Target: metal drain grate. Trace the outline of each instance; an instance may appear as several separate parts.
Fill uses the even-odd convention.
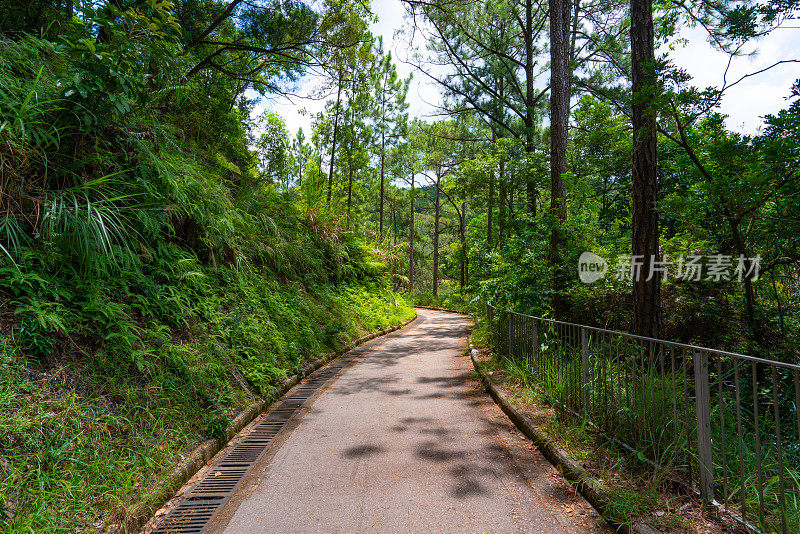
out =
[[[309,399],[314,394],[315,390],[312,391],[300,393],[295,394],[288,398],[295,400],[300,400],[304,401]]]
[[[305,383],[304,386],[296,389],[296,391],[292,396],[306,395],[310,395],[314,393],[318,388],[319,387],[308,387]]]
[[[277,422],[286,423],[290,418],[293,412],[284,412],[280,413],[272,412],[266,417],[265,421],[270,422]]]
[[[191,488],[184,498],[164,519],[153,534],[201,534],[210,523],[212,517],[233,493],[261,455],[296,412],[326,383],[345,368],[355,363],[358,358],[351,356],[337,361],[335,365],[330,365],[313,374],[295,388],[294,392],[273,409],[245,435],[232,448],[197,485]]]
[[[193,497],[225,497],[234,491],[237,486],[249,469],[249,466],[229,467],[222,467],[221,466],[213,469],[198,485],[191,489],[189,494]]]
[[[282,428],[285,425],[281,423],[271,423],[273,422],[263,425],[256,425],[250,433],[243,437],[246,440],[273,438]]]
[[[166,516],[163,522],[154,532],[154,534],[199,534],[205,529],[213,515],[223,502],[223,499],[206,499],[202,500],[187,500],[182,502]]]
[[[266,447],[266,444],[250,444],[240,443],[228,454],[224,458],[222,462],[228,465],[232,463],[238,464],[245,463],[253,463],[263,451]]]
[[[304,403],[304,399],[295,399],[289,398],[280,404],[277,409],[280,410],[290,409],[295,410],[299,409]]]
[[[268,443],[276,436],[280,429],[269,427],[265,428],[261,428],[256,427],[252,432],[242,439],[242,443],[254,444],[257,443]]]
[[[284,423],[278,422],[262,421],[257,424],[254,428],[263,429],[271,428],[273,429],[280,430],[284,425]]]
[[[285,414],[294,415],[298,411],[300,407],[285,407],[279,406],[270,411],[270,415],[281,415]],[[270,422],[275,422],[274,420]]]

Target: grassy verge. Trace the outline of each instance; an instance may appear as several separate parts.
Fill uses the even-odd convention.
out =
[[[719,516],[714,508],[704,508],[698,498],[683,491],[682,484],[666,471],[655,473],[645,468],[639,460],[616,447],[613,443],[576,419],[562,416],[551,407],[542,393],[520,379],[516,370],[504,360],[492,357],[482,363],[494,380],[537,426],[549,435],[574,460],[578,462],[598,481],[609,497],[612,510],[608,519],[618,524],[631,525],[635,523],[644,523],[664,533],[693,532],[713,533],[737,531],[732,523]]]
[[[162,483],[188,451],[206,438],[221,434],[237,411],[261,395],[269,393],[282,379],[306,361],[335,350],[359,335],[401,322],[414,315],[412,307],[378,283],[304,286],[299,283],[280,284],[260,274],[228,271],[215,276],[206,289],[205,298],[195,301],[210,309],[189,314],[178,328],[171,329],[159,321],[132,321],[134,349],[125,361],[106,344],[98,351],[76,334],[56,342],[72,347],[59,362],[39,362],[25,356],[17,340],[7,336],[0,339],[2,354],[0,379],[0,532],[61,532],[96,531]]]
[[[740,532],[740,527],[729,518],[721,516],[715,507],[703,507],[699,499],[687,492],[681,476],[666,469],[653,471],[638,458],[619,448],[616,444],[576,418],[565,416],[551,405],[552,396],[532,380],[529,372],[517,363],[484,350],[481,364],[492,379],[508,396],[539,428],[545,432],[574,460],[582,465],[599,483],[609,497],[611,512],[608,519],[618,524],[631,525],[635,523],[647,524],[660,532],[670,533],[687,532]],[[474,333],[473,340],[480,346],[486,346],[487,334],[480,325]]]

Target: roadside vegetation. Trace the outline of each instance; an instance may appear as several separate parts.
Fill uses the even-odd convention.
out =
[[[180,49],[215,21],[216,11],[203,14],[188,4],[148,1],[129,6],[91,2],[0,4],[0,532],[69,532],[102,530],[160,485],[191,449],[209,437],[220,436],[239,409],[270,392],[304,363],[335,351],[360,335],[405,321],[415,314],[403,298],[392,292],[385,270],[386,254],[360,232],[358,226],[322,203],[278,189],[273,171],[280,163],[280,151],[254,151],[261,119],[249,117],[254,103],[239,78],[212,68],[188,74],[214,52],[207,43],[187,54]],[[304,12],[310,25],[304,35],[295,35],[298,50],[329,21],[298,6],[271,21],[274,37],[283,39]],[[288,83],[301,66],[294,63],[258,72],[255,89],[263,91],[271,83]],[[242,35],[249,30],[225,21],[222,33]]]
[[[702,502],[692,491],[684,473],[672,463],[654,471],[643,454],[638,455],[622,448],[610,435],[598,431],[589,421],[564,412],[562,404],[569,372],[546,366],[548,371],[544,373],[533,373],[530,360],[518,360],[501,356],[492,349],[488,332],[483,324],[477,327],[472,339],[485,348],[480,366],[521,410],[564,451],[593,477],[608,497],[609,509],[604,518],[618,525],[645,524],[663,533],[696,532],[746,532],[735,520],[712,507],[704,506]],[[643,437],[639,445],[646,449],[648,440],[657,440],[650,435]],[[657,448],[663,444],[650,441],[650,445]]]
[[[757,129],[746,133],[733,126],[721,107],[733,87],[771,76],[800,61],[794,54],[702,88],[673,56],[693,30],[701,32],[721,64],[746,62],[764,40],[790,27],[798,12],[797,0],[675,2],[530,0],[401,0],[407,15],[394,49],[442,94],[436,117],[408,116],[413,77],[401,75],[390,44],[368,30],[376,18],[369,3],[355,0],[33,0],[0,2],[0,531],[99,531],[142,497],[200,440],[219,434],[239,408],[270,391],[306,360],[336,350],[358,335],[410,318],[410,302],[482,313],[486,306],[798,363],[800,300],[800,80],[791,82]],[[310,116],[310,129],[289,132],[285,119],[269,110],[271,100],[301,92],[325,100],[324,109]],[[763,376],[750,401],[773,392],[774,420],[797,421],[796,375]],[[588,250],[608,260],[605,278],[588,285],[577,277],[578,257]],[[543,403],[564,392],[572,369],[551,369],[539,376]],[[796,441],[785,446],[794,486],[800,454]],[[640,277],[632,276],[631,255],[641,256]],[[702,272],[697,278],[686,277],[687,260]],[[711,383],[722,384],[721,372],[710,369]]]

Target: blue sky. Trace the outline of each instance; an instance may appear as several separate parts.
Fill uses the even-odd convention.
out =
[[[720,109],[729,116],[727,124],[730,129],[749,134],[756,133],[763,122],[761,118],[765,114],[774,113],[788,105],[786,100],[793,82],[800,77],[800,62],[780,66],[756,77],[749,78],[726,92]],[[676,64],[693,76],[695,85],[700,87],[721,85],[728,57],[714,50],[707,42],[701,28],[683,30],[681,35],[687,42],[670,53]],[[757,44],[757,53],[751,56],[736,58],[728,71],[727,78],[729,82],[781,59],[795,59],[800,57],[800,31],[795,24],[775,31]],[[406,76],[414,69],[401,61],[408,56],[407,43],[402,39],[395,42],[394,35],[397,30],[409,27],[410,23],[404,20],[404,8],[399,0],[373,0],[373,10],[379,20],[372,25],[372,32],[383,37],[394,56],[400,76]],[[325,102],[300,99],[291,101],[281,98],[258,107],[268,107],[283,117],[292,136],[300,126],[309,134],[310,114],[322,109]],[[436,105],[440,103],[438,88],[422,74],[416,72],[408,96],[410,116],[426,117],[436,113]],[[314,82],[310,79],[301,93],[310,89]],[[298,112],[304,108],[309,111],[309,115],[303,116]]]

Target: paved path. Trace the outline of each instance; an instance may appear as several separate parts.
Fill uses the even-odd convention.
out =
[[[215,521],[211,532],[246,533],[332,532],[353,533],[394,532],[503,532],[568,533],[606,532],[596,526],[597,515],[513,427],[473,379],[470,359],[464,352],[468,322],[463,316],[419,309],[420,319],[397,336],[370,350],[365,357],[328,384],[308,408],[299,413]]]

